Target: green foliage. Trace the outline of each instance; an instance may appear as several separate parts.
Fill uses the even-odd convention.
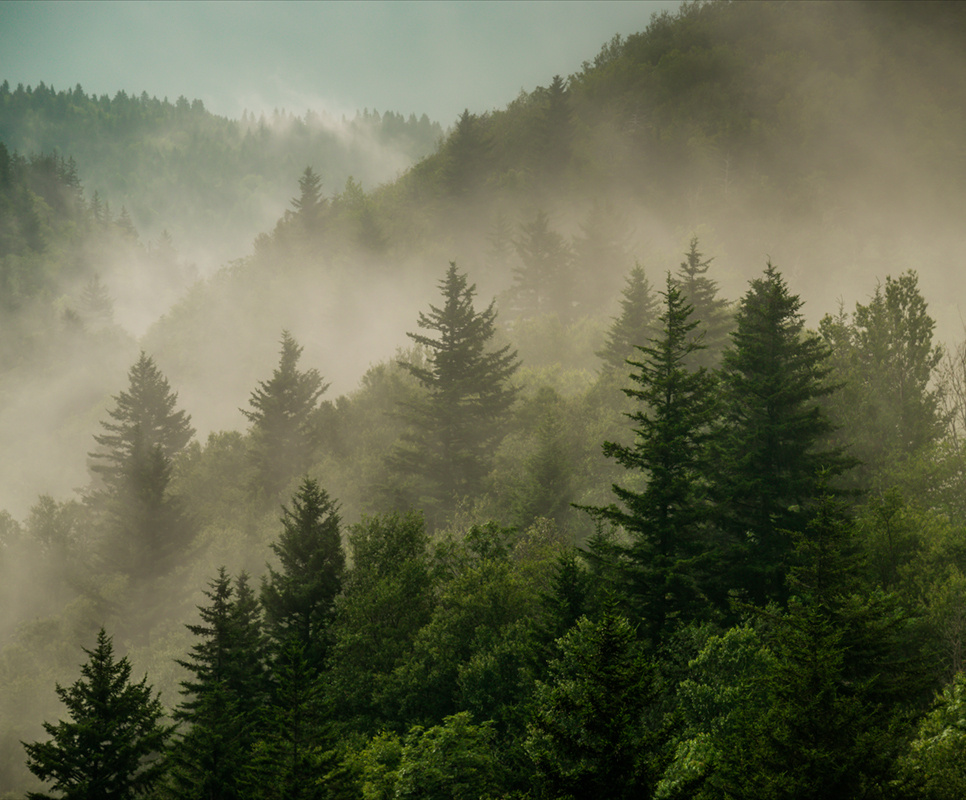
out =
[[[185,798],[220,798],[228,800],[242,796],[242,769],[249,761],[257,732],[258,714],[268,695],[267,674],[267,646],[262,632],[258,603],[244,573],[233,582],[223,567],[205,594],[211,604],[199,608],[202,624],[188,625],[188,629],[198,640],[191,647],[188,659],[177,662],[192,675],[182,682],[183,701],[175,712],[175,718],[186,727],[172,748],[169,758],[171,795]]]
[[[102,479],[89,496],[89,502],[102,516],[105,526],[105,543],[101,555],[110,566],[140,581],[163,575],[185,559],[194,531],[168,490],[172,460],[185,446],[194,434],[188,414],[176,408],[177,397],[151,358],[143,352],[129,372],[129,389],[114,397],[115,407],[108,413],[113,422],[102,422],[105,433],[93,436],[100,449],[91,454],[91,470]]]
[[[637,263],[626,279],[626,287],[622,290],[621,313],[614,321],[608,332],[605,346],[598,354],[607,369],[622,373],[626,371],[626,362],[634,357],[636,347],[643,346],[654,338],[657,331],[658,302],[653,296],[650,284],[641,265]]]
[[[427,394],[404,407],[404,415],[412,427],[392,455],[390,465],[399,474],[418,477],[420,481],[414,501],[436,522],[452,508],[457,499],[478,492],[489,466],[493,451],[503,430],[504,418],[515,398],[516,391],[509,382],[518,366],[515,354],[507,344],[495,350],[488,350],[495,331],[496,312],[493,303],[479,313],[474,308],[475,285],[468,285],[466,276],[452,263],[439,286],[444,299],[443,307],[430,306],[430,313],[419,313],[419,327],[437,333],[439,338],[413,333],[406,334],[428,352],[426,366],[405,361],[403,365],[426,390]]]
[[[342,546],[337,506],[313,479],[306,478],[293,498],[291,509],[283,508],[283,532],[272,548],[280,562],[280,572],[270,566],[262,584],[261,602],[265,612],[266,628],[277,644],[294,638],[302,649],[301,654],[311,669],[319,670],[324,661],[335,600],[341,589],[345,558]]]
[[[43,725],[50,740],[25,745],[30,770],[39,778],[50,783],[59,797],[75,800],[124,800],[148,794],[160,780],[165,768],[160,756],[173,729],[162,723],[163,707],[145,678],[135,684],[130,681],[131,665],[125,657],[115,662],[112,639],[101,628],[95,649],[84,651],[90,658],[81,668],[82,677],[66,689],[57,684],[56,691],[71,719]],[[52,796],[33,792],[27,796],[36,800],[43,800]]]
[[[925,800],[953,800],[962,796],[966,789],[966,707],[963,700],[966,689],[966,676],[959,671],[936,699],[933,708],[919,723],[916,734],[908,750],[900,759],[898,783],[905,796],[921,798]]]
[[[422,518],[413,512],[406,515],[392,514],[364,519],[352,528],[349,535],[352,567],[347,575],[343,593],[337,601],[332,629],[333,642],[326,685],[331,711],[346,728],[372,732],[395,716],[385,692],[386,683],[393,670],[408,659],[414,638],[431,616],[434,600],[427,550],[428,542]]]
[[[812,512],[811,503],[817,495],[821,471],[831,476],[844,472],[849,463],[838,450],[822,449],[822,441],[833,428],[819,401],[834,391],[828,380],[830,350],[816,335],[805,332],[799,297],[791,294],[781,274],[769,263],[762,278],[755,279],[741,302],[731,346],[725,353],[721,374],[723,421],[716,438],[719,451],[713,488],[725,529],[732,538],[732,585],[759,604],[782,597],[794,531],[802,532]]]
[[[830,401],[830,412],[849,433],[852,452],[862,463],[858,475],[864,483],[884,488],[896,477],[897,467],[937,441],[942,431],[939,390],[932,384],[944,350],[933,342],[935,323],[927,312],[927,305],[919,290],[917,273],[910,270],[895,279],[888,275],[884,286],[878,286],[868,304],[857,304],[851,319],[841,312],[837,317],[824,316],[820,329],[824,338],[834,349],[835,376],[844,386]]]
[[[630,376],[638,387],[623,390],[638,403],[635,411],[627,415],[634,422],[635,442],[631,447],[606,441],[602,450],[627,470],[645,472],[648,480],[642,492],[616,484],[612,488],[620,504],[586,509],[597,519],[622,527],[631,538],[623,568],[626,593],[656,639],[667,624],[680,615],[686,622],[699,613],[707,581],[701,561],[709,546],[705,523],[709,512],[703,493],[709,470],[708,440],[715,414],[714,382],[704,368],[689,368],[690,355],[701,347],[692,334],[699,322],[691,319],[692,309],[668,273],[662,314],[663,332],[648,345],[637,345],[643,360],[628,362],[635,370]]]
[[[623,617],[609,611],[596,623],[584,617],[559,640],[559,656],[550,662],[548,682],[537,685],[534,713],[526,748],[535,766],[541,797],[590,797],[633,798],[648,796],[656,778],[661,725],[650,713],[656,694],[654,668],[646,661],[631,624]]]

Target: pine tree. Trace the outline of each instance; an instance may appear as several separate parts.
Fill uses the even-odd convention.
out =
[[[308,469],[318,444],[318,436],[316,414],[320,397],[329,388],[316,369],[299,371],[298,364],[303,349],[287,331],[282,332],[280,363],[269,380],[261,382],[248,401],[252,410],[241,410],[251,424],[251,454],[256,473],[256,488],[271,499],[278,499],[286,486],[294,476],[302,474]]]
[[[267,629],[276,643],[281,644],[291,639],[297,641],[310,669],[320,671],[327,651],[328,629],[332,618],[335,599],[341,589],[345,561],[340,532],[340,520],[335,503],[315,480],[306,478],[292,501],[292,509],[283,508],[283,533],[271,547],[280,561],[280,572],[270,566],[262,584],[261,602],[265,612]]]
[[[166,573],[185,556],[193,534],[192,528],[182,514],[176,499],[168,492],[172,460],[195,434],[185,411],[176,410],[177,394],[173,393],[152,359],[143,352],[129,373],[129,390],[114,397],[116,406],[108,413],[113,422],[101,422],[106,432],[93,437],[101,449],[90,454],[92,470],[103,482],[89,494],[88,500],[101,514],[107,525],[104,553],[109,563],[135,578],[152,578]]]
[[[816,335],[805,332],[799,297],[791,294],[779,272],[769,263],[762,278],[756,279],[741,302],[730,348],[724,353],[722,370],[723,422],[716,435],[719,461],[714,472],[714,491],[721,514],[721,522],[732,541],[732,588],[742,589],[757,603],[783,598],[793,532],[802,532],[812,512],[810,505],[817,495],[820,471],[833,478],[851,464],[840,451],[821,449],[822,440],[833,429],[819,402],[834,390],[828,381],[830,351]]]
[[[158,697],[147,683],[147,677],[136,683],[130,683],[131,666],[126,657],[115,662],[112,639],[101,628],[94,650],[83,649],[90,659],[81,668],[82,677],[69,687],[56,686],[56,693],[68,709],[70,720],[43,724],[50,740],[24,745],[28,757],[27,766],[38,778],[51,784],[58,797],[68,800],[123,800],[149,794],[161,778],[165,768],[160,756],[173,729],[163,724],[164,710]],[[32,800],[51,800],[51,795],[33,792],[27,795]]]
[[[438,334],[438,338],[416,333],[406,334],[428,352],[426,367],[412,363],[402,364],[427,391],[423,398],[404,407],[404,414],[411,426],[409,432],[391,456],[390,464],[399,473],[421,478],[420,499],[428,515],[444,514],[459,497],[473,495],[479,491],[500,435],[505,416],[516,396],[516,389],[508,384],[518,366],[516,353],[507,345],[493,351],[487,350],[495,333],[496,312],[493,303],[479,313],[472,306],[476,286],[467,284],[467,278],[453,262],[439,285],[444,299],[443,307],[430,306],[429,313],[419,313],[418,327]]]
[[[698,250],[698,237],[692,237],[685,261],[681,263],[678,273],[678,280],[685,299],[693,306],[695,318],[701,322],[704,349],[693,354],[694,364],[712,369],[719,366],[721,355],[727,345],[729,334],[734,325],[728,302],[718,297],[718,288],[715,281],[706,276],[713,258],[702,261],[702,254]]]
[[[245,800],[313,800],[327,796],[319,779],[324,772],[324,752],[332,743],[326,729],[322,686],[317,666],[308,659],[300,642],[293,636],[277,648],[272,665],[274,687],[270,701],[260,710],[259,721],[260,736],[244,769]]]
[[[261,631],[258,601],[243,573],[234,583],[223,567],[205,594],[211,604],[199,608],[202,623],[186,626],[198,640],[191,648],[188,659],[177,662],[192,675],[181,683],[184,698],[174,717],[187,728],[173,747],[169,759],[171,770],[170,793],[179,798],[196,798],[200,800],[229,800],[240,797],[242,768],[248,762],[256,736],[259,710],[268,696],[268,683],[266,674],[267,646]]]
[[[632,537],[624,569],[627,588],[655,637],[673,616],[693,616],[702,600],[702,571],[699,564],[707,547],[706,520],[709,512],[703,494],[708,475],[708,440],[715,413],[714,382],[705,369],[687,367],[690,355],[702,347],[692,336],[698,322],[690,318],[692,311],[669,272],[664,293],[663,334],[638,348],[643,360],[628,362],[636,371],[629,376],[638,387],[623,390],[640,405],[628,415],[635,425],[635,444],[628,446],[606,441],[603,452],[627,470],[644,472],[648,481],[641,491],[614,484],[613,490],[620,504],[587,509],[598,519],[623,527]]]
[[[564,321],[569,321],[573,296],[573,254],[563,237],[551,228],[548,215],[541,209],[532,222],[520,225],[520,235],[514,245],[522,266],[514,270],[514,282],[511,291],[513,308],[519,315],[528,316],[555,313]]]
[[[293,198],[291,202],[300,223],[308,232],[316,231],[327,203],[322,194],[322,184],[321,177],[316,174],[311,166],[307,166],[299,180],[300,194],[298,198]]]
[[[656,776],[656,753],[660,730],[647,715],[656,698],[655,671],[647,661],[629,621],[610,610],[596,623],[584,617],[558,641],[559,655],[549,664],[549,681],[537,685],[529,736],[525,745],[547,797],[602,798],[648,798]]]
[[[606,368],[623,374],[627,368],[626,362],[634,356],[636,347],[645,345],[657,334],[658,304],[644,270],[640,264],[636,264],[626,279],[626,287],[622,290],[621,311],[609,330],[604,348],[596,354],[603,360]]]

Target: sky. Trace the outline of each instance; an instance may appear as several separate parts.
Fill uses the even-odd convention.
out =
[[[60,90],[80,84],[88,94],[146,93],[156,97],[200,99],[211,112],[230,117],[282,108],[300,115],[309,109],[349,115],[360,109],[423,114],[448,127],[466,107],[476,114],[503,107],[524,90],[548,85],[555,74],[572,75],[616,34],[627,35],[645,29],[653,13],[678,8],[680,1],[544,0],[540,2],[360,2],[179,2],[132,2],[5,0],[0,3],[0,80],[34,86],[41,82]]]

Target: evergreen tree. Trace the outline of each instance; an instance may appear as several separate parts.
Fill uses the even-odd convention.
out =
[[[326,735],[323,705],[323,694],[317,666],[307,659],[302,644],[293,636],[277,648],[272,665],[274,687],[271,699],[261,710],[259,727],[260,737],[253,747],[252,756],[244,768],[245,800],[314,800],[327,796],[320,779],[324,771],[323,747],[330,743]]]
[[[628,362],[636,370],[630,376],[638,387],[623,390],[640,405],[628,416],[635,424],[635,444],[628,446],[606,441],[603,453],[628,470],[644,472],[648,480],[642,491],[614,485],[613,490],[620,504],[587,509],[598,519],[623,527],[632,537],[624,567],[627,588],[655,637],[672,617],[695,615],[703,593],[700,561],[707,548],[707,505],[702,495],[709,469],[707,443],[715,413],[714,382],[703,367],[693,370],[687,366],[690,355],[702,346],[692,337],[698,322],[691,319],[692,308],[668,274],[664,293],[663,335],[638,348],[643,360]]]
[[[316,414],[320,397],[329,388],[316,369],[299,371],[298,363],[303,349],[287,331],[282,332],[280,363],[269,380],[259,382],[259,386],[252,394],[249,401],[252,410],[241,410],[251,424],[251,452],[256,474],[256,488],[271,498],[278,498],[291,479],[307,470],[318,444],[318,435]]]
[[[733,321],[728,302],[718,297],[718,288],[715,281],[706,276],[713,258],[702,261],[702,254],[698,250],[698,237],[692,237],[685,261],[681,263],[678,273],[678,280],[685,299],[693,306],[695,318],[701,322],[703,350],[693,354],[694,363],[711,369],[719,366],[721,355],[727,344],[729,334],[733,327]]]
[[[633,629],[626,619],[609,610],[597,623],[584,617],[558,641],[559,654],[549,665],[549,681],[538,684],[526,748],[536,768],[538,781],[548,797],[601,798],[647,798],[656,778],[657,748],[661,730],[648,712],[656,700],[655,669],[646,661]]]
[[[103,482],[89,496],[89,501],[102,515],[108,525],[104,553],[109,563],[135,578],[154,578],[167,572],[184,557],[194,532],[181,512],[177,500],[168,493],[172,460],[195,434],[185,411],[176,410],[177,394],[171,392],[167,381],[150,358],[143,351],[129,373],[129,390],[114,397],[116,406],[108,413],[113,422],[101,422],[105,432],[93,437],[101,449],[91,454],[91,469]]]
[[[476,495],[490,466],[491,457],[500,435],[504,418],[515,398],[517,390],[508,384],[518,365],[516,354],[507,345],[492,351],[487,349],[495,333],[495,311],[493,302],[484,310],[477,313],[472,304],[476,286],[467,284],[467,277],[452,263],[439,286],[444,299],[442,307],[430,306],[429,313],[419,313],[418,327],[438,334],[438,338],[416,333],[406,334],[427,351],[427,364],[402,363],[427,391],[423,397],[405,407],[404,414],[411,428],[391,457],[390,464],[399,473],[418,477],[421,481],[419,501],[434,518],[448,510],[459,497]]]
[[[150,793],[163,775],[164,765],[160,758],[173,728],[161,723],[165,710],[145,679],[131,684],[131,666],[126,657],[115,662],[112,639],[101,628],[94,650],[83,649],[90,659],[81,668],[82,677],[67,689],[57,684],[56,692],[70,714],[70,720],[43,724],[51,739],[25,745],[28,768],[40,779],[50,783],[57,796],[32,792],[27,795],[32,800],[50,800],[53,796],[71,800],[127,800]]]
[[[312,231],[318,223],[326,205],[326,201],[322,194],[322,184],[321,177],[316,174],[311,166],[307,166],[299,180],[300,193],[298,198],[293,198],[291,203],[296,213],[297,218],[306,230]]]
[[[283,532],[272,548],[280,562],[280,572],[270,566],[262,584],[261,602],[265,612],[267,630],[278,644],[293,638],[300,646],[302,655],[311,670],[321,670],[327,648],[328,628],[332,618],[335,599],[341,589],[345,558],[340,536],[340,520],[335,503],[315,480],[306,478],[292,501],[292,509],[283,508]]]
[[[744,590],[755,603],[785,597],[785,581],[794,532],[802,532],[812,513],[810,505],[817,493],[820,471],[833,477],[850,466],[839,450],[822,450],[821,443],[832,427],[819,402],[834,390],[827,381],[829,350],[817,336],[805,331],[799,297],[790,294],[781,274],[769,263],[762,278],[756,279],[741,302],[730,348],[724,353],[722,370],[723,420],[716,437],[719,461],[714,471],[714,488],[723,526],[732,539],[732,587]]]
[[[572,309],[573,293],[573,255],[563,236],[551,229],[548,215],[540,209],[532,222],[520,225],[520,237],[513,243],[522,266],[514,270],[514,282],[511,290],[513,310],[525,316],[555,313],[564,321],[569,321]]]
[[[609,329],[604,348],[596,354],[603,360],[605,368],[622,373],[626,370],[626,362],[634,357],[636,347],[645,345],[655,336],[658,310],[658,304],[644,270],[640,264],[636,264],[626,279],[626,286],[622,291],[621,312]]]
[[[177,662],[192,675],[181,683],[184,699],[173,716],[187,728],[173,747],[169,759],[171,770],[171,794],[179,798],[196,798],[200,800],[231,800],[242,796],[241,783],[242,768],[248,762],[257,733],[258,713],[268,696],[266,672],[267,647],[261,630],[257,598],[243,573],[234,583],[223,567],[205,592],[211,604],[199,608],[202,623],[186,626],[199,641],[192,645],[188,659]]]

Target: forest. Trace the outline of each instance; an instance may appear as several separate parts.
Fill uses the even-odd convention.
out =
[[[252,799],[557,798],[957,798],[966,794],[966,346],[961,210],[966,199],[966,4],[697,2],[654,16],[646,30],[616,37],[580,67],[483,114],[467,110],[445,130],[423,116],[366,112],[338,124],[277,113],[275,121],[219,119],[197,102],[0,85],[0,509],[0,797]],[[230,253],[213,268],[195,253]]]

